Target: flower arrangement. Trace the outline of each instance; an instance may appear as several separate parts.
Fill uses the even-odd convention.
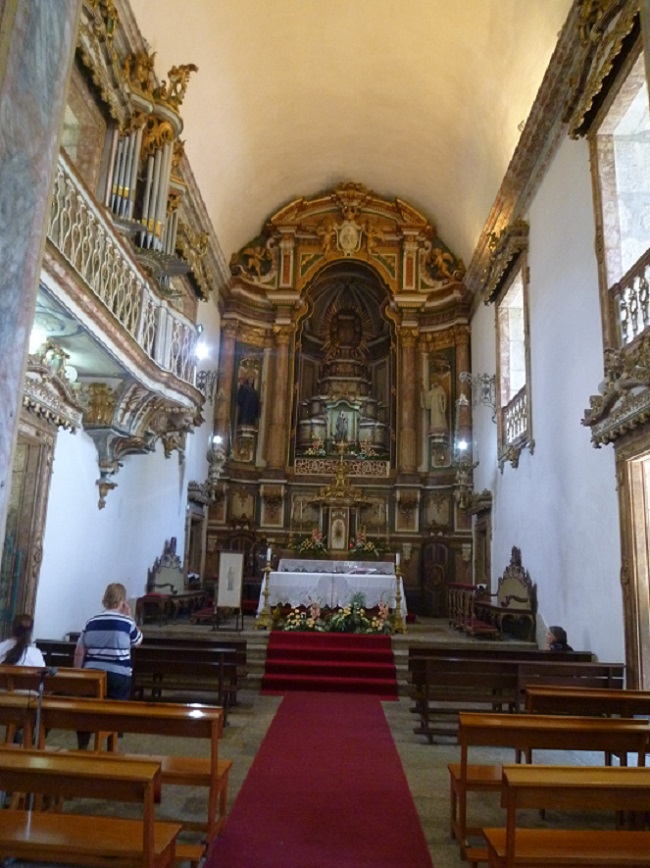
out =
[[[305,555],[314,558],[326,556],[328,552],[323,535],[318,529],[314,528],[309,536],[297,541],[293,548],[297,555]]]
[[[304,455],[314,457],[323,457],[327,454],[323,444],[318,438],[314,438],[310,447],[305,450]]]
[[[323,632],[327,629],[326,624],[321,617],[321,611],[319,603],[312,603],[307,611],[301,611],[297,608],[293,608],[286,617],[282,628],[287,631],[308,631]]]
[[[379,544],[369,539],[366,535],[364,531],[359,531],[356,536],[351,538],[349,544],[349,554],[354,558],[366,559],[369,558],[378,558],[383,554],[383,550]]]
[[[382,633],[389,634],[393,632],[393,624],[388,605],[383,601],[379,603],[377,614],[371,616],[365,608],[365,599],[362,593],[353,595],[350,603],[333,611],[323,611],[318,603],[311,603],[307,610],[302,611],[295,606],[283,619],[279,612],[274,613],[274,623],[276,627],[288,631],[336,632],[345,633],[370,634]]]

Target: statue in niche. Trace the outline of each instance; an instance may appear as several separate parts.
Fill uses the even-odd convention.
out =
[[[422,393],[422,406],[429,411],[429,433],[446,432],[448,427],[447,418],[447,396],[440,376],[437,376],[432,379],[430,387],[428,391]]]
[[[348,358],[359,360],[365,357],[363,338],[363,327],[359,313],[349,308],[338,310],[331,319],[329,337],[325,345],[326,361],[337,359]]]
[[[342,410],[337,418],[336,425],[336,440],[342,442],[347,441],[348,437],[348,422],[347,418]]]
[[[255,388],[253,379],[249,377],[240,383],[237,394],[238,422],[239,426],[256,426],[260,411],[260,402],[258,394]]]

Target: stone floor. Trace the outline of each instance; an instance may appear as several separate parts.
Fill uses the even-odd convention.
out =
[[[404,681],[398,701],[381,703],[391,729],[424,831],[434,868],[457,868],[468,863],[461,861],[457,845],[449,836],[449,789],[447,763],[458,760],[458,749],[453,738],[431,746],[426,739],[412,733],[415,722]],[[230,635],[248,639],[250,650],[251,674],[247,684],[240,692],[240,703],[231,712],[220,743],[220,756],[233,760],[229,789],[229,805],[233,803],[282,698],[278,696],[260,696],[258,687],[267,634],[247,629],[236,634],[225,629],[219,632],[223,638]],[[405,680],[405,666],[408,644],[415,642],[468,643],[481,644],[449,630],[445,621],[418,619],[417,624],[409,625],[407,635],[395,637],[394,645],[401,678]],[[125,735],[122,748],[127,751],[197,753],[203,748],[188,740],[157,739]],[[172,795],[167,791],[165,803],[172,806],[176,814],[194,816],[202,810],[203,801],[200,792],[178,787]],[[480,825],[502,825],[502,814],[496,798],[473,794],[471,804],[472,816],[480,819]],[[600,763],[600,758],[581,754],[557,756],[549,752],[547,756],[538,755],[535,760],[559,763]],[[473,755],[473,762],[493,762],[512,761],[512,752],[478,748]],[[177,624],[172,628],[145,627],[146,633],[171,629],[176,634],[186,630],[210,632],[210,627],[194,628]],[[405,858],[400,868],[408,868],[408,842],[405,842]],[[248,866],[243,853],[242,868],[263,868],[263,866]],[[533,824],[543,821],[533,817]],[[65,744],[65,736],[58,743]]]

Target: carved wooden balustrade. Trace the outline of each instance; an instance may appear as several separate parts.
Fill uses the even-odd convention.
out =
[[[66,157],[62,154],[57,168],[47,237],[91,291],[105,306],[159,367],[172,373],[185,382],[193,383],[195,370],[194,347],[197,333],[194,325],[158,294],[153,284],[143,276],[128,245],[116,230],[111,221],[89,193]]]
[[[610,288],[610,296],[613,302],[619,324],[620,346],[624,347],[633,341],[650,326],[650,250],[648,250],[623,277],[620,281]]]

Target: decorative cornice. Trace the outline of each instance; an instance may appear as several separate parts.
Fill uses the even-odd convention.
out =
[[[23,389],[23,406],[28,412],[45,420],[53,426],[74,432],[82,426],[83,409],[65,376],[54,373],[52,369],[35,356],[29,356]]]
[[[599,394],[590,396],[590,406],[584,413],[582,424],[591,429],[591,441],[596,448],[616,440],[650,419],[650,336],[645,336],[636,344],[622,350],[605,349],[605,377]]]
[[[492,234],[491,239],[489,260],[482,287],[483,300],[486,304],[495,301],[507,282],[508,278],[520,257],[528,248],[529,225],[525,220],[519,219],[503,229],[500,234]]]
[[[561,119],[566,103],[568,84],[575,72],[579,47],[577,6],[573,5],[570,11],[520,139],[476,247],[465,277],[465,285],[478,300],[488,264],[491,238],[520,215],[525,213],[525,207],[537,190],[547,167],[565,132]]]
[[[640,27],[638,0],[578,0],[578,16],[579,49],[575,72],[570,81],[563,120],[568,124],[569,136],[577,138],[587,133],[595,113],[609,85],[610,78],[627,46],[637,37]]]

